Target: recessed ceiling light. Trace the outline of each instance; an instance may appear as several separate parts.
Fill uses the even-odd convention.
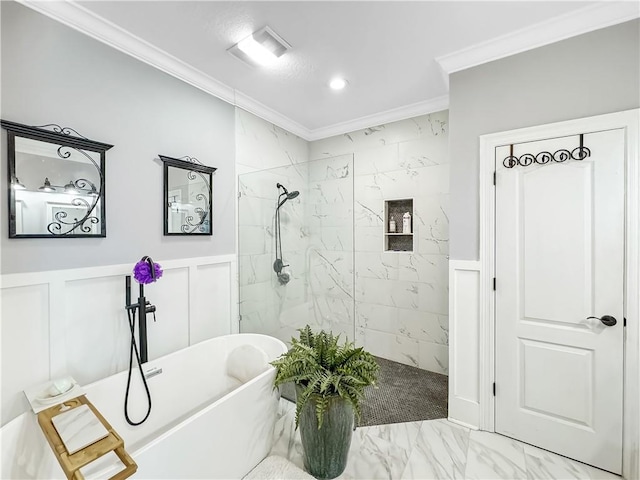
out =
[[[291,46],[272,30],[268,26],[251,34],[227,50],[233,55],[249,64],[266,66],[274,64]]]
[[[342,78],[336,77],[330,81],[329,86],[334,90],[341,90],[345,88],[347,84],[346,80]]]

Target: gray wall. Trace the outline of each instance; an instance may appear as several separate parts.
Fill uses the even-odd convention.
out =
[[[479,135],[637,108],[640,104],[640,21],[636,20],[593,32],[453,74],[450,78],[450,143],[451,175],[450,256],[454,259],[474,260],[478,258],[479,217],[478,180],[479,156]]]
[[[235,182],[234,107],[69,28],[16,3],[3,1],[0,5],[1,11],[2,70],[1,85],[1,118],[29,125],[53,123],[74,128],[86,137],[115,145],[106,155],[107,238],[88,239],[8,239],[6,194],[1,194],[0,225],[1,269],[2,274],[126,263],[133,263],[146,253],[159,260],[235,253]],[[196,238],[164,237],[162,215],[163,183],[162,166],[157,154],[179,157],[186,155],[195,156],[207,165],[218,167],[214,177],[214,236]],[[6,192],[7,178],[6,131],[2,130],[1,189]]]

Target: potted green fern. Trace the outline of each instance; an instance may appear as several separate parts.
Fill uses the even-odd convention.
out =
[[[365,387],[375,384],[379,367],[371,354],[349,342],[339,345],[339,337],[324,331],[315,334],[308,325],[300,331],[300,339],[292,338],[290,350],[271,363],[276,369],[275,387],[291,382],[296,386],[296,428],[300,427],[305,469],[317,479],[333,479],[345,470],[355,418],[359,418],[361,410],[360,403],[364,396]]]

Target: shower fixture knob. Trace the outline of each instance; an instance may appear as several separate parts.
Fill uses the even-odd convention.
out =
[[[290,277],[289,273],[285,273],[287,272],[283,273],[279,273],[277,276],[278,280],[281,285],[285,285],[289,282],[291,277]]]
[[[282,270],[284,267],[283,261],[281,259],[277,258],[274,262],[273,267],[274,271],[279,274]]]

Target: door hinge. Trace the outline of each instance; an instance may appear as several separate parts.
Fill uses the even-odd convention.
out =
[[[497,278],[493,277],[493,289],[495,292],[496,288],[496,279]]]
[[[238,198],[241,198],[242,194],[243,193],[239,191],[238,194]]]
[[[495,187],[496,183],[496,171],[494,171],[493,174],[493,184]]]
[[[238,317],[239,321],[242,321],[242,315],[239,315]]]
[[[627,321],[626,317],[623,317],[623,327],[626,327],[627,325]]]
[[[497,383],[493,382],[493,395],[495,398],[496,394],[496,384]]]

